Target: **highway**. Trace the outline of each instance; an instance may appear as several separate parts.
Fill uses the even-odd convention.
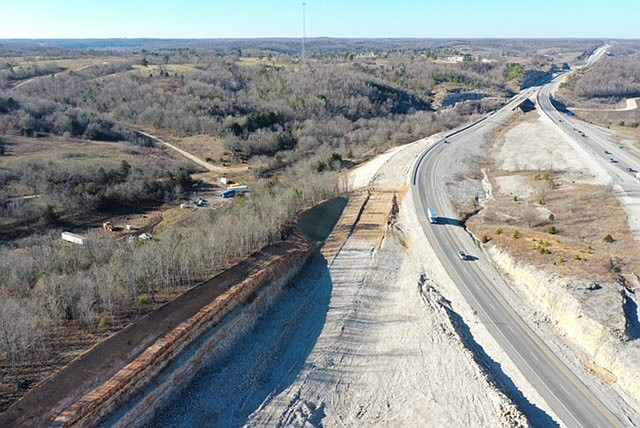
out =
[[[555,108],[551,101],[552,95],[566,76],[562,74],[548,84],[540,88],[536,96],[541,113],[545,115],[556,125],[559,130],[567,136],[577,150],[581,150],[591,156],[608,175],[618,198],[624,200],[631,231],[636,237],[640,237],[640,189],[640,154],[636,148],[630,145],[622,145],[617,141],[619,137],[615,136],[608,130],[586,123],[562,113]]]
[[[478,317],[528,381],[539,393],[565,426],[572,427],[618,427],[625,426],[571,371],[515,312],[498,290],[507,286],[502,278],[459,222],[445,191],[445,184],[442,178],[450,164],[459,154],[459,148],[476,143],[481,133],[500,127],[516,106],[526,98],[535,96],[538,89],[530,89],[521,93],[502,109],[469,127],[447,135],[446,139],[438,142],[419,157],[414,168],[412,191],[424,232],[446,270]],[[437,208],[440,218],[439,224],[431,224],[427,219],[426,213],[428,208]],[[457,253],[459,249],[473,256],[470,260],[461,260]]]
[[[640,185],[640,180],[635,176],[640,169],[640,157],[636,150],[624,147],[617,144],[599,128],[580,121],[556,110],[551,101],[551,95],[555,88],[555,82],[541,88],[538,94],[538,103],[543,113],[547,115],[557,126],[561,131],[599,161],[612,177],[616,184],[636,186]]]

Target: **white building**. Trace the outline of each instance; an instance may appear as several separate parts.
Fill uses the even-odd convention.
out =
[[[80,245],[85,245],[87,241],[87,238],[81,236],[70,232],[62,232],[61,237],[64,240]]]

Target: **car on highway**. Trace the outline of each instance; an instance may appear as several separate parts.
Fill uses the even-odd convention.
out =
[[[637,172],[634,168],[630,167],[627,167],[626,169],[628,172],[632,173],[632,174]]]
[[[608,155],[612,154],[611,153],[610,151],[606,150],[603,152]]]
[[[609,158],[609,162],[613,163],[617,163],[618,162],[617,160],[613,158]]]
[[[461,260],[467,260],[468,256],[464,251],[460,250],[459,250],[457,254]]]

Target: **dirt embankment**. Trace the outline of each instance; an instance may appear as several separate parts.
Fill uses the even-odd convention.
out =
[[[640,289],[640,246],[631,233],[625,211],[607,183],[602,171],[594,170],[593,163],[583,159],[546,123],[534,112],[519,118],[499,135],[491,150],[490,160],[484,170],[485,197],[480,202],[482,209],[467,224],[497,265],[506,272],[540,318],[551,322],[556,330],[580,349],[586,367],[610,383],[617,383],[640,401],[639,362],[640,350],[636,291]]]
[[[226,315],[247,302],[263,284],[286,274],[303,263],[312,250],[312,245],[307,241],[298,237],[293,238],[267,247],[214,278],[190,290],[173,301],[90,349],[53,376],[37,386],[0,416],[0,426],[15,426],[32,427],[49,426],[55,419],[60,426],[91,425],[126,402],[145,386],[165,366],[200,334],[220,322]]]

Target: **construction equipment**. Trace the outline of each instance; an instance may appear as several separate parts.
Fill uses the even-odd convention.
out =
[[[112,223],[108,221],[108,222],[103,223],[103,229],[106,231],[112,232],[114,231],[114,227]]]

